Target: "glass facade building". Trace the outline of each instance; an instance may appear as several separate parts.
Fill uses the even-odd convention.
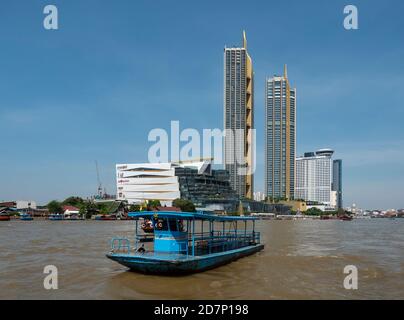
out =
[[[268,197],[293,199],[295,187],[295,161],[296,139],[296,89],[291,89],[287,75],[287,70],[285,65],[284,74],[281,78],[277,76],[266,80],[265,101],[265,193]]]
[[[339,159],[333,161],[333,173],[332,190],[336,192],[336,196],[337,208],[341,208],[343,207],[342,194],[342,161],[343,160]]]
[[[225,170],[213,170],[201,173],[198,169],[189,167],[176,167],[175,174],[178,178],[180,194],[182,199],[186,199],[192,201],[196,207],[217,211],[226,212],[238,212],[240,204],[246,212],[274,213],[279,214],[290,214],[290,207],[280,204],[270,204],[258,201],[247,199],[241,199],[231,187],[229,173]]]
[[[229,173],[225,170],[212,170],[211,173],[205,174],[206,173],[200,174],[197,169],[189,167],[176,167],[174,175],[178,177],[179,187],[181,198],[192,201],[197,207],[204,206],[207,199],[224,199],[238,201],[238,197],[234,190],[231,188],[229,180]]]

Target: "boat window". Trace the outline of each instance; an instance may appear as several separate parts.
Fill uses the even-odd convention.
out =
[[[172,231],[178,231],[177,228],[177,220],[175,219],[169,219],[169,230]]]
[[[180,219],[168,219],[169,227],[170,227],[170,231],[174,231],[185,232],[184,221]]]
[[[165,219],[167,218],[161,219],[162,218],[155,220],[155,226],[156,230],[165,231],[171,231],[178,232],[176,231],[182,232],[186,232],[186,228],[183,220],[170,218],[172,219]]]

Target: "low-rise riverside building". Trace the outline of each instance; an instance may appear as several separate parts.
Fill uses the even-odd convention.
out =
[[[17,210],[36,209],[37,209],[37,205],[35,201],[19,200],[15,200],[17,201],[6,201],[0,202],[0,207],[4,207],[13,208]]]
[[[76,207],[69,205],[65,205],[67,206],[63,206],[63,211],[65,216],[72,216],[79,215],[80,211],[80,209]]]
[[[245,212],[277,212],[287,213],[290,208],[280,204],[278,205],[273,205],[240,197],[231,187],[229,173],[225,170],[213,170],[210,161],[186,161],[175,163],[153,163],[131,164],[116,164],[117,190],[117,200],[127,201],[129,204],[140,203],[150,200],[159,200],[163,206],[171,206],[175,199],[180,198],[192,201],[196,207],[204,210],[227,213],[230,212],[237,212],[241,204]]]

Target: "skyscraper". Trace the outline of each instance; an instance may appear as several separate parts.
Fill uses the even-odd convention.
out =
[[[330,149],[322,149],[315,152],[311,152],[305,153],[303,157],[296,158],[296,175],[295,198],[324,204],[329,207],[333,207],[335,204],[333,203],[332,176],[333,165],[332,156],[334,151]]]
[[[296,139],[296,88],[291,89],[287,74],[287,67],[285,64],[283,76],[275,76],[266,80],[265,101],[265,192],[268,197],[293,199],[295,186],[295,161]]]
[[[253,172],[252,168],[254,164],[253,143],[253,138],[252,129],[254,129],[254,75],[253,71],[252,60],[247,51],[247,42],[245,32],[243,32],[243,47],[224,48],[224,127],[226,134],[224,141],[224,152],[225,168],[229,172],[231,185],[238,195],[242,197],[253,198]]]
[[[343,207],[342,194],[342,160],[338,159],[333,161],[333,175],[332,186],[332,190],[336,192],[336,196],[337,208],[341,208]]]

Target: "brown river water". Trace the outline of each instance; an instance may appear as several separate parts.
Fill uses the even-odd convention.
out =
[[[133,237],[134,223],[130,221],[22,221],[0,222],[0,299],[404,299],[404,219],[370,219],[368,220],[338,221],[329,220],[321,221],[312,220],[294,221],[257,221],[257,229],[261,231],[265,249],[258,253],[206,272],[180,277],[154,276],[134,273],[105,257],[110,248],[109,241],[113,236]],[[343,270],[346,265],[355,265],[358,269],[358,290],[346,290],[343,285],[344,275]],[[43,272],[46,265],[56,265],[59,274],[57,290],[44,290],[43,281],[46,276]]]

